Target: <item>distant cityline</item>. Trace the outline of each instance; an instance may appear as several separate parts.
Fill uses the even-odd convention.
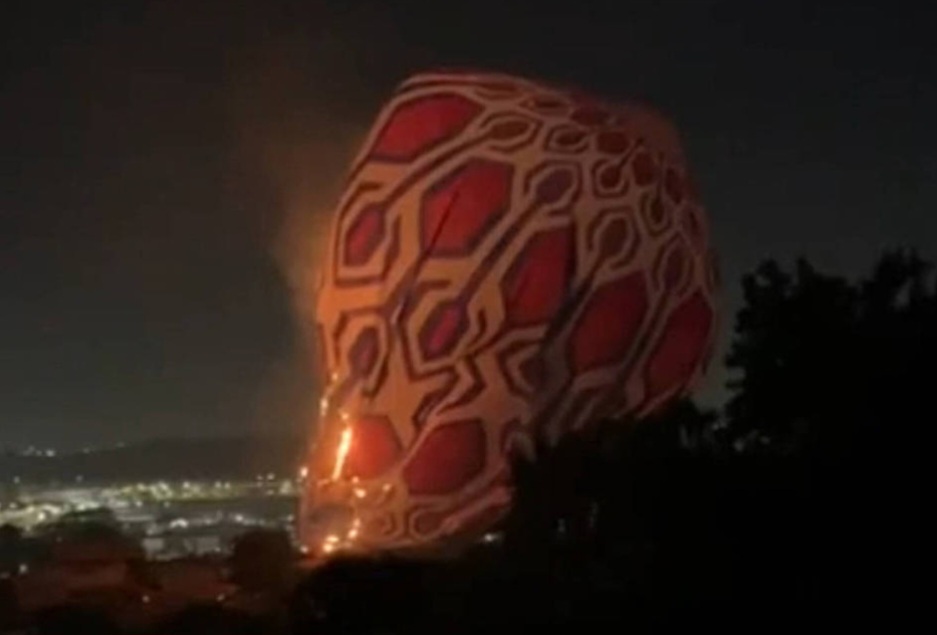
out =
[[[248,440],[274,441],[278,440],[296,442],[301,435],[277,434],[241,434],[239,435],[194,435],[163,437],[158,436],[129,441],[122,441],[107,443],[98,443],[76,444],[64,447],[51,444],[36,443],[0,444],[0,456],[9,455],[40,458],[45,457],[52,458],[73,455],[112,451],[132,447],[171,444],[240,442]]]
[[[80,483],[137,480],[175,480],[252,479],[258,474],[274,474],[281,478],[295,475],[306,447],[300,438],[287,436],[230,436],[225,437],[175,438],[155,439],[138,443],[84,448],[77,451],[63,451],[57,448],[30,447],[0,452],[0,482],[23,483],[76,482]]]

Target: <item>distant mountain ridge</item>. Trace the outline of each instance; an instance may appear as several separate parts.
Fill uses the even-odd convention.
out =
[[[305,440],[295,436],[233,436],[228,437],[176,438],[155,439],[129,445],[54,456],[27,456],[10,453],[0,454],[0,482],[52,482],[100,482],[197,479],[246,479],[270,472],[280,478],[295,474],[305,450]]]

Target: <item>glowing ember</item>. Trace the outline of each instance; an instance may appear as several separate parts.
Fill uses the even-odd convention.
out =
[[[320,547],[321,554],[333,554],[338,551],[351,549],[355,541],[359,536],[361,523],[359,518],[355,517],[349,526],[343,537],[338,534],[334,533],[328,535],[324,538]]]

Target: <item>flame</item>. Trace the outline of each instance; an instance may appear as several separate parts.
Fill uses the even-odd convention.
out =
[[[345,465],[352,441],[352,429],[346,426],[342,431],[336,454],[336,459],[331,476],[332,480],[339,480]]]
[[[330,474],[321,478],[317,483],[317,487],[327,487],[347,478],[343,474],[354,439],[354,433],[351,423],[352,419],[348,411],[341,409],[337,413],[342,426],[337,442],[334,446],[334,461]],[[326,555],[333,555],[337,552],[354,548],[361,529],[361,520],[356,514],[346,529],[326,535],[321,541],[318,548],[319,553]],[[348,493],[359,499],[365,498],[367,494],[366,490],[358,486],[359,479],[352,475],[346,482]],[[329,405],[329,391],[321,400],[320,406],[323,416],[328,416]],[[331,447],[323,447],[326,457],[331,453]]]

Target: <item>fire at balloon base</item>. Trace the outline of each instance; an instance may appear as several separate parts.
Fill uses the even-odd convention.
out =
[[[417,523],[430,521],[432,530],[438,533],[439,539],[432,541],[420,541],[392,540],[398,533],[395,528],[395,520],[386,503],[394,489],[387,483],[375,485],[378,495],[372,495],[370,490],[356,478],[343,481],[324,480],[316,484],[317,496],[311,497],[306,501],[309,506],[301,511],[300,534],[306,553],[320,559],[354,555],[372,555],[389,552],[427,558],[452,557],[482,540],[483,535],[502,518],[509,508],[512,493],[508,487],[491,488],[473,504],[440,513],[409,514],[403,517],[415,518]],[[418,531],[424,527],[416,523],[414,529]]]
[[[303,535],[304,543],[317,554],[328,555],[342,551],[346,552],[354,550],[360,534],[360,520],[350,508],[335,506],[327,506],[317,509],[308,519]]]

